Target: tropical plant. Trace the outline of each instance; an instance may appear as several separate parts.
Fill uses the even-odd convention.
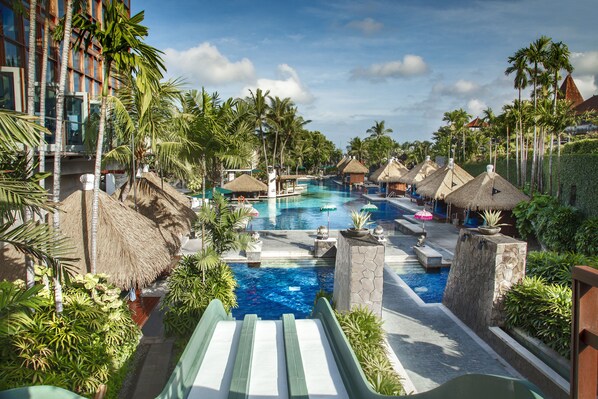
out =
[[[547,284],[541,277],[526,277],[508,291],[505,297],[504,306],[506,313],[506,325],[511,328],[516,327],[520,328],[532,336],[537,338],[563,356],[569,358],[570,352],[572,293],[571,288],[556,284]]]
[[[34,310],[38,310],[43,300],[37,295],[44,287],[41,285],[35,285],[26,289],[19,283],[14,283],[7,281],[0,281],[0,342],[9,337],[17,334],[24,329],[31,320],[30,317]]]
[[[369,137],[379,138],[386,135],[390,134],[394,131],[390,128],[386,128],[384,119],[381,121],[375,121],[374,125],[366,130],[366,132],[371,136]]]
[[[533,251],[528,253],[526,264],[526,274],[531,277],[542,277],[547,284],[558,284],[567,287],[571,287],[572,281],[572,268],[578,265],[585,265],[594,267],[598,267],[598,258],[586,256],[579,253],[568,253],[560,254],[556,252],[548,251]]]
[[[575,236],[582,219],[581,213],[572,207],[556,205],[544,208],[537,218],[536,234],[541,243],[545,245],[547,249],[559,252],[572,252],[576,250],[575,240]]]
[[[461,143],[460,143],[462,151],[462,162],[465,162],[467,160],[466,149],[466,137],[465,135],[467,131],[466,125],[471,117],[472,116],[462,109],[458,109],[453,111],[444,113],[443,120],[447,122],[450,127],[451,137],[449,141],[452,145],[453,140],[457,141],[457,136],[461,133]],[[451,158],[450,150],[450,146],[449,149],[448,158]]]
[[[575,243],[577,252],[590,256],[598,256],[598,217],[586,219],[579,227],[575,235]],[[583,263],[579,263],[580,266]]]
[[[496,227],[507,226],[508,224],[503,223],[499,223],[502,218],[502,212],[499,210],[494,211],[490,210],[484,210],[482,214],[482,218],[484,221],[484,225],[487,227],[491,228]]]
[[[371,215],[369,212],[358,212],[352,209],[351,214],[351,219],[353,224],[353,228],[357,230],[361,230],[366,229],[368,225],[372,223],[369,219],[370,219]]]
[[[161,307],[165,312],[164,323],[167,334],[176,336],[184,342],[189,338],[210,302],[214,299],[219,299],[227,312],[237,306],[235,291],[237,284],[233,273],[228,265],[217,257],[215,266],[202,270],[200,268],[201,261],[200,254],[184,256],[167,280],[168,291],[163,300]]]
[[[347,339],[355,354],[368,381],[372,386],[375,391],[383,395],[402,395],[405,393],[401,383],[401,379],[395,371],[388,358],[385,342],[385,335],[382,325],[382,320],[372,313],[372,311],[366,308],[357,307],[348,312],[334,312]]]
[[[530,236],[536,234],[536,229],[535,225],[540,215],[545,208],[556,206],[559,204],[556,198],[546,195],[536,195],[529,201],[521,201],[513,210],[513,214],[516,219],[516,226],[519,233],[522,238],[526,239]]]

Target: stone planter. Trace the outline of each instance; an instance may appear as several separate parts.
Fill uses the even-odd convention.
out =
[[[369,229],[360,229],[350,228],[346,230],[346,235],[349,237],[364,237],[368,235],[369,233]]]
[[[495,235],[499,233],[501,229],[501,227],[492,227],[480,226],[477,228],[480,233],[484,235]]]

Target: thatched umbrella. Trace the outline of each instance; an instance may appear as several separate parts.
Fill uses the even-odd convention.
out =
[[[141,178],[136,179],[135,185],[136,185],[137,208],[138,212],[156,223],[169,243],[178,248],[181,244],[181,238],[189,233],[196,219],[196,213],[190,209],[190,202],[186,197],[164,182],[154,174],[150,172],[143,174]],[[135,202],[133,196],[129,194],[125,203],[130,207],[135,208]],[[114,198],[119,198],[122,187],[113,194]]]
[[[425,161],[419,164],[414,167],[407,173],[399,178],[399,182],[405,183],[411,185],[417,184],[436,171],[440,167],[433,161],[431,161],[429,156],[427,156]]]
[[[122,289],[128,289],[134,287],[145,287],[154,281],[161,273],[169,268],[172,260],[172,249],[162,235],[155,223],[100,190],[99,197],[99,214],[97,238],[98,252],[96,272],[108,274],[110,282]],[[59,207],[63,213],[61,217],[61,232],[72,238],[72,242],[76,245],[74,255],[81,259],[76,263],[77,271],[83,274],[90,272],[88,265],[90,265],[91,214],[93,190],[78,190],[65,199]]]
[[[231,181],[223,185],[223,188],[230,190],[234,193],[251,193],[264,192],[268,190],[268,186],[262,182],[251,176],[247,174],[243,174]]]
[[[446,202],[463,209],[468,209],[476,211],[487,210],[512,210],[518,203],[530,200],[527,196],[501,176],[493,171],[492,165],[488,165],[487,170],[445,197]]]
[[[463,169],[451,161],[445,166],[435,172],[419,183],[417,187],[417,193],[422,196],[437,200],[442,200],[449,194],[469,181],[473,179],[471,175]]]

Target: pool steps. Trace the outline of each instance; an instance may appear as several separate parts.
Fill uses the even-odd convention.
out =
[[[255,315],[247,315],[242,322],[233,320],[224,310],[222,303],[216,299],[211,302],[197,326],[164,389],[157,399],[189,398],[198,399],[227,398],[257,398],[324,399],[341,398],[374,399],[391,398],[373,392],[327,300],[321,297],[314,308],[311,320],[295,320],[292,315],[284,315],[280,321],[262,321]],[[537,399],[544,398],[535,386],[524,380],[489,375],[469,374],[454,379],[430,391],[408,396],[413,399],[479,399]],[[0,392],[0,399],[16,399],[20,398],[37,399],[53,397],[72,399],[83,399],[78,395],[60,388],[48,386],[36,386],[19,388]]]

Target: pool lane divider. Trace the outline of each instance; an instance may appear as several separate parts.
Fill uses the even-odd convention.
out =
[[[286,361],[286,366],[288,393],[290,399],[306,399],[309,397],[299,344],[294,314],[283,314],[282,319],[284,335],[284,345]]]
[[[234,366],[233,370],[233,374],[228,397],[230,399],[246,399],[249,395],[249,384],[251,376],[251,364],[253,353],[255,332],[258,319],[257,315],[253,314],[249,314],[244,317],[239,343],[237,348]]]

